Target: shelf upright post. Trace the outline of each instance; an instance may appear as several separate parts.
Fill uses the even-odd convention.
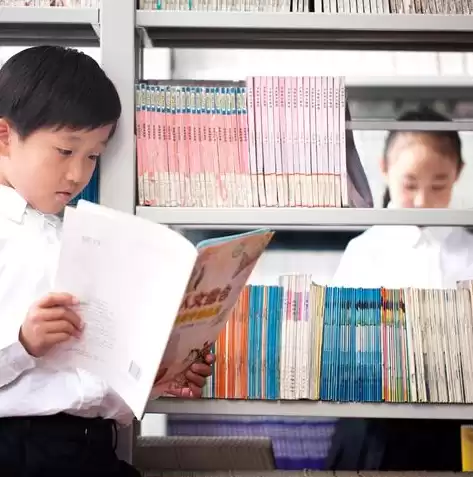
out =
[[[101,160],[100,167],[100,187],[99,191],[100,203],[109,207],[131,213],[135,213],[135,150],[134,123],[135,113],[134,96],[136,52],[139,45],[135,45],[136,40],[135,23],[135,0],[102,0],[100,15],[100,42],[102,67],[114,83],[119,93],[122,105],[122,115],[114,138]]]
[[[100,14],[100,32],[101,66],[113,82],[118,91],[122,106],[122,115],[115,135],[100,162],[100,178],[99,193],[100,203],[112,208],[130,213],[135,213],[135,147],[134,128],[135,108],[134,104],[135,64],[135,0],[102,0]],[[135,438],[134,427],[119,430],[117,444],[117,453],[121,459],[131,463]]]

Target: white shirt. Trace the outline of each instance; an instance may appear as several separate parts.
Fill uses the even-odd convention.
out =
[[[372,288],[380,287],[393,288],[413,287],[422,288],[454,288],[458,280],[473,279],[473,236],[461,227],[431,227],[421,228],[414,226],[374,226],[351,241],[345,251],[332,282],[336,286]]]
[[[61,223],[57,217],[44,215],[30,208],[22,197],[13,189],[0,185],[0,417],[49,415],[64,412],[85,417],[100,417],[114,419],[124,425],[130,424],[133,418],[131,410],[104,382],[81,369],[58,372],[46,365],[40,358],[36,359],[30,356],[18,341],[19,331],[29,308],[34,302],[51,291],[60,247]]]

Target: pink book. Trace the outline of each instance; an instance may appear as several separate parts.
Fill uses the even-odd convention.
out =
[[[291,77],[290,88],[291,86],[291,100],[292,124],[293,150],[294,172],[294,183],[296,199],[296,206],[302,206],[302,197],[301,182],[300,178],[301,174],[301,157],[298,115],[298,86],[296,77]]]
[[[314,207],[314,202],[312,192],[313,188],[312,184],[310,146],[310,136],[311,132],[310,127],[310,82],[309,77],[306,76],[302,78],[303,88],[303,132],[304,152],[305,150],[304,159],[305,162],[304,167],[305,176],[303,178],[307,207]]]
[[[173,87],[176,108],[175,109],[174,126],[175,130],[176,150],[176,157],[178,172],[178,176],[180,192],[180,201],[178,205],[181,207],[187,207],[189,202],[189,192],[187,187],[186,178],[189,174],[187,170],[185,145],[184,130],[184,96],[182,87],[178,86]]]
[[[275,149],[274,126],[274,102],[273,81],[272,77],[265,77],[265,87],[266,109],[265,107],[267,126],[267,154],[264,161],[265,176],[266,196],[268,201],[267,205],[274,207],[278,206],[277,192],[276,169]]]
[[[191,86],[190,91],[190,107],[189,116],[190,138],[191,136],[189,155],[190,153],[191,170],[195,171],[194,184],[197,196],[196,205],[198,207],[206,207],[207,205],[205,190],[206,184],[205,171],[203,162],[200,151],[200,142],[201,138],[199,130],[200,128],[200,108],[197,112],[197,88]]]
[[[215,95],[216,113],[214,119],[217,133],[216,138],[217,138],[218,180],[218,191],[223,207],[230,207],[231,200],[230,191],[228,185],[229,172],[228,165],[228,154],[227,127],[225,115],[225,96],[223,88],[217,87],[215,89]]]
[[[198,136],[199,152],[201,162],[204,175],[203,188],[203,199],[206,207],[216,207],[215,196],[215,178],[213,175],[213,164],[209,161],[208,152],[210,146],[207,116],[209,114],[206,109],[206,99],[207,97],[204,88],[198,87],[196,91],[196,111],[198,124],[198,128],[197,132]]]
[[[322,168],[324,203],[324,207],[330,207],[331,203],[330,198],[330,168],[328,150],[328,84],[328,79],[324,76],[322,79],[322,88],[321,92],[322,96],[321,117],[322,135],[321,133],[322,141]]]
[[[162,206],[169,206],[171,202],[170,197],[170,185],[169,164],[167,147],[166,126],[165,92],[165,87],[159,84],[156,88],[156,107],[155,118],[157,139],[156,147],[158,154],[157,164],[158,182],[158,198],[157,205]]]
[[[257,174],[258,186],[259,203],[261,207],[266,207],[267,203],[266,196],[264,178],[264,168],[263,136],[262,113],[262,90],[261,77],[254,77],[254,97],[255,119],[256,143]]]
[[[334,119],[335,115],[334,106],[334,77],[327,77],[327,115],[328,131],[327,135],[328,147],[329,180],[329,189],[330,193],[329,198],[329,204],[332,208],[336,206],[335,191],[335,176],[336,172],[334,148],[335,144],[334,137]]]
[[[268,117],[268,77],[260,77],[261,107],[260,109],[262,130],[262,156],[263,158],[262,163],[263,182],[262,187],[264,188],[266,199],[266,206],[273,206],[273,198],[271,194],[270,181],[271,167],[270,163],[271,159],[269,142]]]
[[[334,193],[335,197],[335,207],[341,207],[341,174],[340,141],[340,120],[339,122],[340,114],[340,77],[334,77],[334,91],[333,118],[334,140],[334,145],[333,149],[334,153],[334,183],[335,189]]]
[[[143,207],[144,203],[144,194],[143,175],[145,147],[144,146],[145,119],[143,111],[142,84],[136,84],[135,89],[135,97],[136,117],[135,121],[136,127],[136,144],[137,176],[138,198],[138,204]]]
[[[290,206],[289,199],[288,166],[287,168],[288,158],[288,148],[289,148],[287,140],[286,123],[286,100],[285,77],[278,77],[279,91],[279,124],[280,130],[281,152],[281,175],[282,173],[281,181],[283,192],[283,201],[281,205],[284,207]]]
[[[224,190],[221,177],[222,171],[219,154],[219,134],[221,129],[220,122],[220,114],[217,103],[219,99],[216,88],[207,88],[207,97],[210,102],[210,113],[207,117],[208,125],[210,147],[208,151],[208,158],[212,165],[212,175],[215,180],[215,191],[216,207],[223,207],[224,203],[224,199],[223,194]]]
[[[233,156],[232,141],[232,136],[231,101],[229,88],[225,87],[221,87],[221,109],[223,129],[223,154],[219,154],[224,166],[224,183],[226,191],[226,196],[225,207],[234,207],[238,206],[238,200],[235,181],[235,161]]]
[[[304,90],[303,77],[296,77],[297,91],[297,112],[298,134],[299,156],[299,178],[301,193],[301,204],[304,208],[309,206],[306,187],[306,179],[307,175],[306,166],[305,133],[304,116]]]
[[[187,86],[185,88],[185,98],[184,121],[185,141],[187,162],[188,174],[187,182],[189,190],[189,206],[194,207],[202,207],[201,190],[199,180],[199,173],[201,168],[200,159],[196,142],[195,107],[195,89]]]
[[[346,157],[346,139],[345,130],[346,126],[345,113],[346,104],[345,83],[345,78],[340,78],[340,104],[339,115],[340,147],[340,161],[341,183],[341,201],[342,207],[349,207],[348,188],[347,166]]]
[[[309,81],[310,97],[309,99],[310,103],[310,156],[312,196],[315,207],[320,207],[319,196],[318,171],[317,164],[317,124],[316,117],[317,113],[316,102],[317,98],[316,81],[316,77],[310,77]]]
[[[316,137],[317,171],[318,175],[317,179],[318,185],[318,199],[319,207],[326,207],[325,192],[324,160],[324,119],[322,111],[323,99],[323,84],[322,77],[316,77],[316,120],[317,128]]]
[[[246,207],[251,207],[255,205],[253,199],[253,193],[251,181],[251,174],[249,154],[248,133],[248,115],[246,107],[245,88],[240,86],[241,87],[236,88],[236,115],[238,139],[237,145],[238,149],[239,168],[241,175],[241,192],[245,198],[244,203]]]
[[[277,205],[283,208],[286,204],[284,183],[282,151],[281,132],[281,110],[282,108],[280,104],[281,97],[280,86],[280,77],[272,77],[273,89],[273,102],[274,112],[273,116],[274,130],[274,150],[276,170],[276,179]]]
[[[253,206],[257,208],[260,204],[258,191],[257,168],[257,158],[256,135],[255,117],[254,98],[254,78],[248,77],[246,81],[246,98],[247,102],[248,132],[248,143],[249,165],[251,183]]]
[[[150,175],[149,179],[150,187],[150,204],[157,207],[159,198],[158,179],[159,179],[158,172],[159,167],[158,163],[159,151],[158,152],[159,145],[157,139],[157,131],[156,118],[157,102],[156,85],[149,85],[150,93],[150,110],[151,132],[151,138],[152,154],[150,162]]]
[[[175,95],[172,87],[167,85],[166,94],[166,119],[167,143],[169,165],[171,199],[171,206],[179,206],[181,203],[181,195],[178,171],[177,150],[176,140],[175,119],[176,114]]]
[[[145,205],[151,205],[150,196],[150,182],[149,178],[150,174],[150,164],[152,156],[151,124],[150,109],[150,88],[148,84],[144,84],[143,93],[144,91],[144,102],[145,142],[144,140],[145,147],[145,151],[143,163],[143,181],[144,201]]]
[[[285,114],[286,136],[286,156],[285,160],[288,182],[289,202],[289,206],[294,208],[297,204],[297,200],[295,174],[294,144],[294,136],[292,104],[292,81],[291,77],[285,77],[285,107],[286,105]]]

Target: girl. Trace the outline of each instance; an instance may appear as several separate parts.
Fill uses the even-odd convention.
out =
[[[351,241],[346,249],[334,278],[334,286],[399,288],[406,287],[433,288],[455,287],[457,280],[473,278],[473,236],[460,227],[375,226]],[[461,471],[460,422],[452,421],[352,419],[338,422],[328,461],[328,468],[340,470]],[[415,132],[393,131],[387,136],[381,167],[387,186],[384,202],[384,207],[403,208],[449,208],[453,188],[463,169],[461,142],[457,132]],[[446,117],[428,108],[403,114],[399,121],[449,121]]]

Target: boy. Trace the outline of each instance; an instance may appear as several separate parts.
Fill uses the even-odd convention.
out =
[[[0,461],[0,476],[7,477],[120,477],[140,475],[136,470],[117,459],[115,452],[116,424],[129,425],[132,421],[131,411],[107,385],[81,369],[59,372],[46,366],[41,358],[58,343],[80,336],[82,326],[80,318],[70,309],[76,298],[63,293],[50,293],[60,243],[61,225],[57,215],[88,183],[99,159],[113,135],[121,112],[120,100],[114,86],[93,59],[72,49],[43,46],[25,50],[11,58],[0,71]],[[194,365],[187,375],[189,386],[181,395],[199,397],[213,359],[209,356],[206,363]]]

